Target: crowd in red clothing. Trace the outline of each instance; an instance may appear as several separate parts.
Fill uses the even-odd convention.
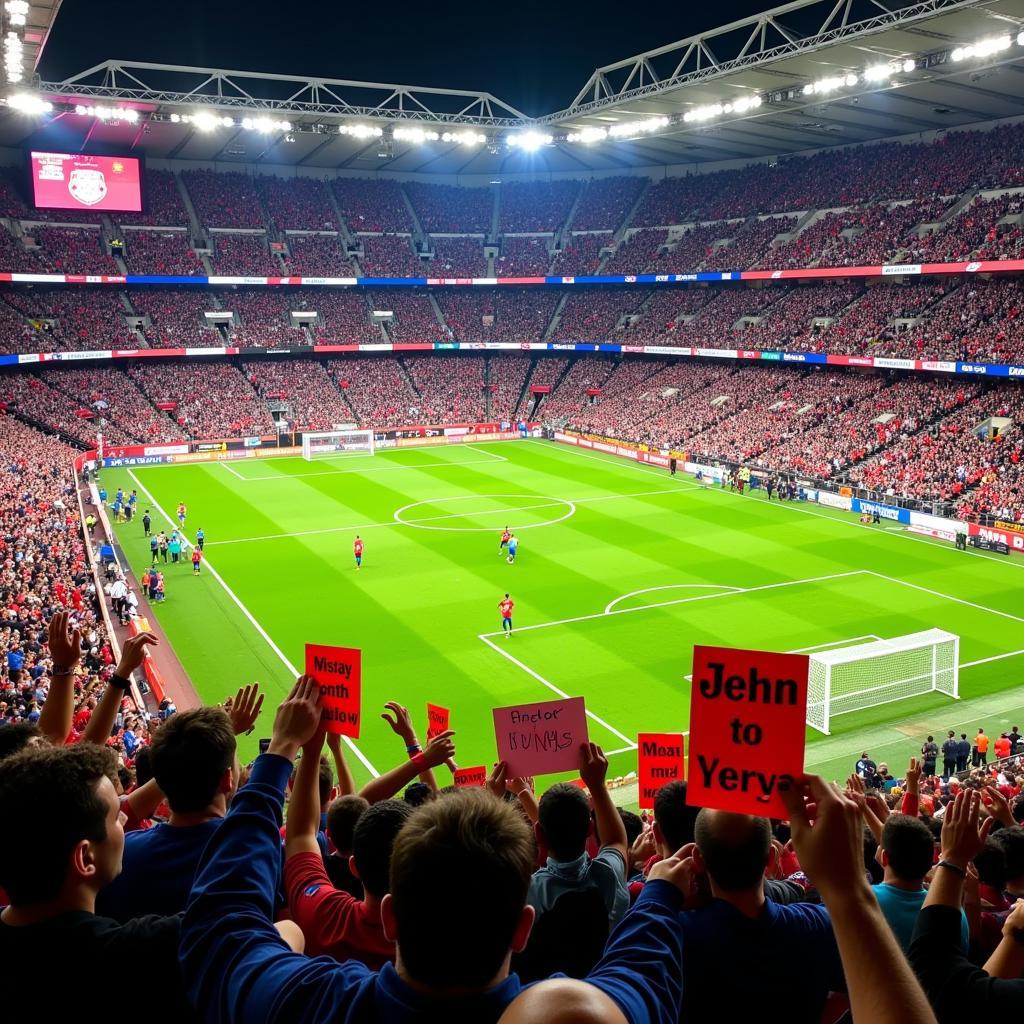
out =
[[[212,258],[214,270],[217,275],[237,276],[282,276],[283,270],[280,260],[270,251],[268,239],[263,232],[256,234],[232,234],[218,233],[213,235],[214,247]]]
[[[258,193],[271,219],[279,230],[334,231],[338,230],[337,217],[328,197],[326,183],[318,179],[298,177],[284,178],[273,176],[257,176],[256,181]]]
[[[580,181],[555,179],[551,181],[512,181],[501,185],[499,223],[501,232],[554,232],[565,225],[570,211],[580,193]]]
[[[482,238],[461,236],[447,237],[438,236],[431,239],[430,243],[435,253],[434,258],[427,264],[429,276],[446,278],[455,277],[487,277],[487,261],[484,255]]]
[[[499,277],[534,277],[547,275],[552,261],[549,236],[504,236],[500,254],[495,261],[495,275]]]
[[[147,230],[143,231],[128,231],[124,233],[126,263],[130,273],[175,276],[185,276],[204,275],[206,271],[200,259],[191,247],[186,231],[162,232]]]
[[[415,210],[421,226],[426,233],[490,233],[494,198],[493,189],[486,187],[470,187],[429,183],[411,182],[403,187]]]
[[[367,235],[360,238],[363,248],[363,254],[361,261],[363,276],[374,277],[427,277],[426,271],[427,265],[416,255],[411,238],[407,236],[389,235]]]
[[[258,393],[265,399],[279,399],[287,404],[287,420],[296,429],[328,430],[352,421],[352,410],[322,364],[316,361],[303,359],[284,361],[256,361],[243,364],[243,370]]]
[[[256,179],[244,173],[231,171],[214,171],[203,169],[188,169],[180,172],[201,224],[206,227],[264,229],[266,225]]]
[[[345,245],[340,236],[333,234],[320,235],[314,234],[290,234],[286,242],[290,252],[285,258],[288,276],[337,277],[357,277],[356,268],[350,259]]]
[[[614,231],[623,225],[627,215],[648,183],[645,178],[638,176],[614,176],[590,180],[585,184],[571,224],[574,230],[583,231],[603,230]]]

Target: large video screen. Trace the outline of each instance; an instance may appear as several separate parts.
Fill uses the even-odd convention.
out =
[[[37,208],[83,210],[141,212],[142,206],[140,162],[138,158],[40,152],[33,151],[30,156],[30,169],[34,203]]]

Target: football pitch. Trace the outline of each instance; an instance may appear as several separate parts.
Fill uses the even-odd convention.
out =
[[[255,755],[258,737],[269,735],[273,709],[302,667],[306,641],[363,649],[363,732],[348,753],[357,782],[394,765],[405,751],[378,713],[388,699],[408,704],[423,740],[428,702],[450,707],[459,765],[491,764],[495,758],[491,708],[567,695],[586,698],[591,737],[609,752],[613,775],[636,770],[636,733],[687,730],[693,644],[807,652],[940,627],[960,635],[960,701],[933,694],[834,717],[829,737],[808,729],[807,767],[831,778],[845,778],[862,748],[899,774],[927,735],[1024,725],[1024,693],[1017,688],[1024,672],[1024,563],[910,535],[893,526],[861,526],[850,513],[702,487],[689,477],[539,440],[394,450],[308,462],[293,457],[102,471],[107,491],[136,488],[157,529],[167,528],[180,500],[188,504],[187,538],[204,529],[206,561],[197,579],[187,563],[165,567],[167,599],[155,612],[201,697],[212,704],[255,678],[269,694],[256,734],[240,740],[243,759]],[[139,517],[118,527],[118,540],[139,576],[151,558]],[[520,537],[519,559],[511,566],[497,549],[506,523]],[[502,637],[498,602],[507,590],[515,601],[514,636]],[[357,533],[365,543],[363,566],[357,573],[351,549]]]

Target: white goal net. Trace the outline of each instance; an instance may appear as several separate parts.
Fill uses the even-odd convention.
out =
[[[331,458],[352,455],[371,455],[375,453],[373,430],[337,430],[335,431],[309,432],[302,435],[302,457],[308,461],[320,458]]]
[[[936,691],[958,699],[959,637],[938,628],[921,632],[817,653],[809,654],[807,724],[828,735],[832,717],[857,710]]]

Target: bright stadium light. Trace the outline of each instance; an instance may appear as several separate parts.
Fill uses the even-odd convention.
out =
[[[443,142],[454,143],[467,146],[480,145],[484,144],[487,140],[486,135],[469,130],[454,132],[444,132],[441,137]]]
[[[24,114],[33,115],[51,112],[54,106],[48,101],[43,100],[37,96],[25,93],[9,96],[6,101],[8,106]]]
[[[507,141],[509,146],[520,149],[525,152],[535,152],[544,146],[550,145],[554,140],[551,134],[530,130],[508,136]]]
[[[620,138],[653,133],[669,125],[669,117],[657,117],[611,125],[608,129],[608,136]]]
[[[22,27],[26,25],[29,11],[29,3],[24,0],[7,0],[4,7],[11,25],[18,27]]]
[[[436,131],[416,126],[401,126],[394,129],[392,135],[395,140],[400,141],[405,141],[420,144],[429,141],[438,141],[441,135]]]
[[[136,123],[139,119],[139,112],[132,108],[97,106],[88,106],[79,104],[74,108],[76,114],[80,116],[93,117],[103,122],[114,121],[126,121],[130,123]]]
[[[908,74],[913,72],[916,68],[916,62],[912,59],[908,59],[903,62],[902,67],[902,71]]]
[[[200,111],[192,115],[187,115],[182,119],[192,124],[199,132],[210,132],[221,126],[222,122],[221,118],[209,111]]]
[[[352,125],[344,124],[339,127],[339,134],[351,136],[358,139],[378,138],[383,135],[383,128],[376,126],[361,124],[354,124]]]
[[[891,63],[872,65],[865,69],[863,73],[863,78],[866,83],[875,83],[889,80],[895,72],[895,66]]]
[[[980,40],[972,44],[954,49],[951,54],[951,59],[955,62],[960,62],[968,59],[989,57],[1010,47],[1012,43],[1009,35],[1001,35]]]
[[[588,126],[576,132],[572,132],[567,135],[567,141],[571,143],[578,143],[591,144],[605,140],[608,136],[608,130],[602,127]]]
[[[289,132],[292,128],[291,123],[286,121],[277,121],[271,118],[264,116],[258,117],[243,117],[241,125],[244,130],[248,130],[257,131],[263,133],[280,132]]]

